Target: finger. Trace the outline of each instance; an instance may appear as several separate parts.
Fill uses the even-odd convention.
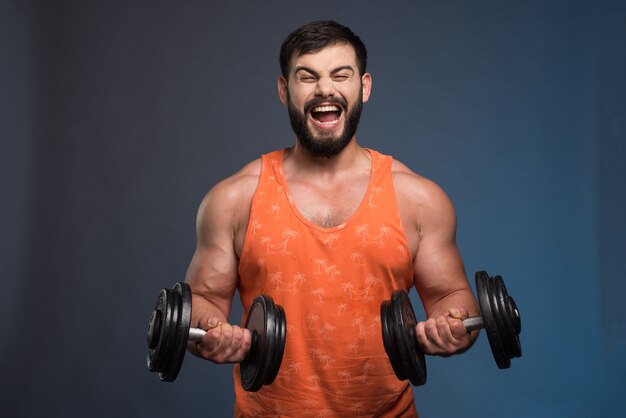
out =
[[[207,320],[207,326],[206,330],[209,330],[218,327],[221,323],[218,318],[212,317]]]
[[[212,323],[207,330],[201,341],[197,347],[207,353],[211,353],[215,351],[219,346],[222,339],[222,329],[221,325],[216,326]]]
[[[232,346],[233,334],[233,327],[229,324],[222,324],[222,336],[217,349],[219,351],[226,357],[230,354]]]
[[[227,356],[229,357],[229,361],[236,361],[240,354],[244,340],[244,336],[243,329],[238,326],[232,326],[232,337],[230,345],[227,351]]]
[[[230,361],[235,362],[240,362],[244,360],[247,356],[250,349],[252,337],[250,331],[246,329],[237,327],[234,329],[233,342],[232,349],[233,349]]]
[[[457,307],[455,308],[451,308],[448,313],[449,316],[453,318],[463,320],[469,317],[469,314],[466,308],[461,307]]]
[[[452,335],[457,339],[461,341],[462,344],[464,344],[467,336],[470,334],[467,330],[462,320],[469,318],[469,313],[467,309],[463,307],[457,307],[449,310],[449,315],[450,319],[449,322]]]
[[[212,317],[207,319],[204,328],[206,332],[201,341],[196,344],[196,348],[197,348],[199,352],[212,352],[219,344],[221,337],[221,323],[218,318]],[[197,325],[202,328],[202,323]]]
[[[438,327],[435,319],[431,318],[426,321],[424,325],[426,338],[429,343],[429,349],[428,354],[441,354],[443,351],[443,345],[444,343],[438,332]]]
[[[243,329],[238,326],[232,326],[232,339],[230,345],[234,352],[235,351],[239,350],[242,344],[243,340]]]
[[[434,319],[437,327],[437,332],[442,344],[441,346],[446,352],[449,347],[449,343],[453,343],[456,339],[453,335],[450,326],[448,318],[444,316],[440,316]]]
[[[463,340],[471,335],[467,330],[462,320],[458,319],[450,318],[449,323],[450,330],[453,337],[458,340]]]
[[[416,334],[416,338],[423,351],[426,353],[431,353],[432,349],[432,344],[426,335],[425,322],[420,322],[416,324],[415,330]]]
[[[248,329],[242,328],[243,334],[243,340],[242,349],[246,351],[246,353],[251,349],[252,339],[252,334]]]

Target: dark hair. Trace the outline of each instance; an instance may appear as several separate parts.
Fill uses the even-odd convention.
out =
[[[279,60],[283,76],[287,79],[290,71],[291,60],[296,53],[299,56],[310,53],[316,53],[328,46],[344,43],[348,44],[354,48],[356,56],[357,65],[360,75],[364,74],[366,70],[367,58],[367,51],[365,45],[357,35],[353,33],[351,29],[334,21],[315,21],[297,29],[286,38],[281,47]]]

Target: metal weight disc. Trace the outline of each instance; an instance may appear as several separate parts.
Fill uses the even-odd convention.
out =
[[[259,373],[258,380],[259,384],[258,389],[254,386],[250,386],[253,390],[249,391],[255,391],[266,384],[271,377],[272,372],[276,369],[274,362],[275,355],[277,351],[279,343],[279,320],[277,310],[273,301],[270,297],[262,295],[256,297],[262,299],[265,307],[265,328],[266,332],[264,340],[268,348],[262,350],[267,353],[265,354],[264,361],[259,368]]]
[[[174,333],[174,338],[171,344],[170,355],[167,366],[160,374],[160,380],[170,382],[175,380],[181,368],[186,350],[190,327],[191,317],[191,291],[190,286],[186,283],[179,282],[173,287],[174,304],[178,319],[175,324]]]
[[[391,300],[384,300],[381,305],[381,322],[383,341],[384,347],[394,372],[399,380],[405,380],[407,379],[401,366],[400,353],[397,344],[397,339],[394,326],[393,325],[396,321],[394,317],[393,309]]]
[[[165,309],[164,305],[165,301],[162,290],[156,300],[155,307],[148,322],[147,337],[148,354],[147,359],[147,367],[151,370],[156,366],[157,362],[161,358],[157,355],[160,348],[161,333],[162,329],[163,317]]]
[[[281,305],[274,305],[276,320],[276,331],[275,335],[276,341],[274,353],[272,354],[271,366],[268,370],[267,375],[264,380],[263,384],[266,385],[273,383],[280,369],[284,352],[286,340],[286,318],[284,310]]]
[[[509,296],[503,280],[501,276],[496,276],[493,281],[493,285],[495,289],[495,294],[500,314],[502,329],[501,333],[505,350],[508,358],[521,357],[521,346],[519,338],[519,334],[521,331],[521,319],[516,305],[513,299]]]
[[[417,341],[415,333],[415,329],[417,322],[407,291],[399,290],[392,293],[392,303],[395,319],[394,324],[401,367],[404,372],[405,378],[409,379],[413,385],[419,386],[424,384],[427,378],[425,360],[424,354]]]
[[[486,332],[493,356],[499,368],[502,369],[510,367],[510,361],[508,357],[499,331],[496,302],[493,298],[493,291],[491,287],[491,281],[488,275],[485,271],[480,271],[475,274],[475,280],[481,314],[484,322],[484,327]]]
[[[160,351],[165,348],[161,346],[162,335],[163,319],[165,312],[165,301],[164,290],[162,290],[156,300],[154,309],[148,322],[147,335],[147,342],[148,350],[146,359],[148,370],[155,371],[164,357],[159,356]]]
[[[264,380],[267,375],[267,369],[272,367],[271,362],[271,358],[276,342],[276,319],[275,312],[269,312],[268,307],[268,298],[262,295],[255,297],[249,312],[244,326],[250,331],[252,338],[252,343],[248,356],[240,363],[240,372],[241,382],[244,390],[252,392],[258,391],[263,385]]]
[[[155,372],[160,372],[164,370],[168,367],[168,363],[171,353],[171,344],[175,331],[175,324],[178,316],[175,309],[173,291],[170,289],[162,289],[157,299],[154,310],[149,321],[147,337],[148,341],[147,366],[150,371]]]
[[[504,321],[504,316],[505,314],[499,301],[497,285],[494,277],[489,277],[488,282],[488,290],[493,314],[497,327],[497,333],[501,342],[501,352],[499,353],[499,357],[502,363],[498,363],[498,367],[502,369],[510,367],[510,361],[511,357],[508,352],[507,347],[507,337],[508,339],[507,330]]]

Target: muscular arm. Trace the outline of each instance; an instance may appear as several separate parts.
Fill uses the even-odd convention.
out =
[[[456,229],[456,216],[454,208],[448,196],[434,183],[406,170],[400,177],[400,193],[405,196],[403,200],[409,223],[405,222],[405,228],[413,229],[408,234],[415,251],[414,260],[414,283],[423,304],[428,319],[418,324],[416,331],[418,340],[426,353],[446,356],[465,351],[473,343],[478,333],[468,334],[461,320],[479,313],[478,305],[467,280],[462,260],[455,241]]]
[[[238,259],[235,247],[238,239],[245,230],[251,197],[254,190],[253,182],[255,177],[250,175],[249,170],[245,169],[215,186],[205,197],[199,209],[197,219],[197,242],[196,249],[187,272],[186,279],[192,290],[192,311],[191,326],[198,327],[208,331],[200,344],[188,344],[189,350],[196,355],[218,363],[242,361],[249,349],[251,339],[248,330],[228,324],[228,320],[238,279]]]

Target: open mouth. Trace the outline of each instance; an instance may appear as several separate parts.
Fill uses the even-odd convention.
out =
[[[322,106],[317,106],[310,110],[310,114],[313,120],[317,122],[318,124],[326,126],[332,126],[338,123],[343,112],[342,108],[336,105],[320,105]]]

